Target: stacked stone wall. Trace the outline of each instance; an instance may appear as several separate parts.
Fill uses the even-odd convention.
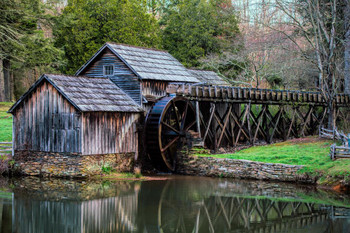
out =
[[[271,180],[289,182],[312,183],[316,182],[315,178],[311,177],[304,173],[298,172],[305,166],[273,163],[267,163],[244,160],[232,159],[221,159],[209,157],[185,156],[181,156],[177,170],[177,173],[187,175],[234,178],[262,180]]]
[[[27,151],[15,151],[14,161],[15,159],[15,171],[24,175],[46,176],[65,177],[82,177],[101,174],[103,167],[111,168],[118,172],[130,172],[134,170],[135,154],[133,153],[97,155],[84,155],[76,153],[57,153],[49,152]]]

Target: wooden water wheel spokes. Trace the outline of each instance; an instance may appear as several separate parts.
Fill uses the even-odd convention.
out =
[[[146,121],[146,131],[145,135],[146,146],[149,157],[157,169],[161,171],[174,171],[176,167],[176,162],[177,158],[176,156],[177,152],[184,144],[189,137],[188,131],[196,124],[195,115],[195,111],[191,103],[186,98],[180,97],[164,97],[154,104],[154,105],[148,114]]]

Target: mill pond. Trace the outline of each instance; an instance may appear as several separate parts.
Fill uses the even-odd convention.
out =
[[[180,176],[162,176],[150,181],[91,181],[56,179],[41,179],[37,177],[27,177],[12,179],[1,178],[0,207],[0,224],[1,233],[14,232],[22,233],[81,232],[147,232],[151,233],[164,232],[293,232],[350,232],[350,199],[348,195],[335,193],[331,191],[319,190],[314,187],[282,183],[228,179]]]

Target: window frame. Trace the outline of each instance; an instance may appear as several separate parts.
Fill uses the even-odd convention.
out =
[[[113,76],[114,74],[114,65],[104,65],[103,68],[103,76]],[[109,74],[106,74],[107,68],[108,67],[112,67],[112,71],[111,72],[113,73]]]

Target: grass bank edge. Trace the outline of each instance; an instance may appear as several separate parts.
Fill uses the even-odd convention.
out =
[[[350,159],[339,159],[332,161],[329,156],[330,145],[334,142],[330,140],[319,139],[316,137],[306,137],[308,138],[291,140],[284,142],[267,145],[250,147],[235,153],[225,154],[213,154],[201,153],[203,150],[198,149],[198,154],[195,149],[193,156],[231,159],[235,159],[246,160],[269,163],[277,163],[295,165],[304,165],[304,168],[299,171],[301,173],[306,173],[312,176],[320,177],[319,182],[326,184],[327,183],[334,183],[337,178],[339,177],[350,183]]]

